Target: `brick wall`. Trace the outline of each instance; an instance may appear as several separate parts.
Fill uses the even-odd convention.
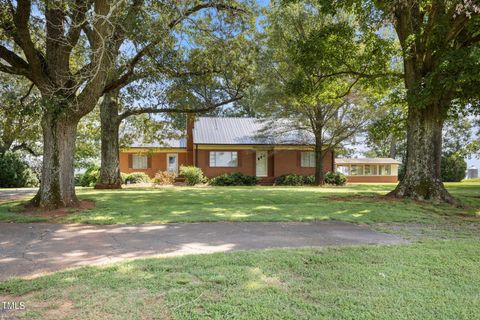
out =
[[[197,166],[201,168],[207,177],[211,178],[226,173],[241,172],[248,175],[256,175],[256,150],[236,150],[234,148],[224,151],[234,151],[238,152],[238,167],[209,167],[209,151],[219,151],[214,149],[208,150],[197,150]],[[301,175],[313,175],[315,171],[315,168],[311,168],[301,167],[301,151],[297,150],[270,150],[268,153],[268,177],[276,177],[281,175],[293,173]],[[324,171],[327,172],[332,170],[332,154],[330,151],[327,155],[324,161]]]
[[[156,152],[149,154],[150,160],[150,167],[147,169],[135,169],[129,168],[129,154],[133,154],[136,152],[120,152],[120,171],[125,173],[138,172],[144,172],[153,178],[158,171],[165,171],[167,167],[166,158],[168,154],[178,154],[178,159],[179,165],[185,165],[187,160],[185,152]]]
[[[293,173],[301,175],[314,175],[315,171],[315,167],[301,167],[301,151],[297,150],[276,150],[274,156],[274,176],[279,176],[287,174]],[[324,160],[323,165],[323,171],[325,172],[332,171],[332,153],[328,152]]]
[[[236,150],[233,148],[230,150],[221,150],[224,151],[234,151],[238,152],[238,167],[209,167],[209,151],[221,151],[219,150],[198,150],[197,157],[197,166],[201,168],[206,176],[210,178],[215,177],[224,173],[242,172],[247,175],[255,175],[256,171],[255,154],[255,150]]]

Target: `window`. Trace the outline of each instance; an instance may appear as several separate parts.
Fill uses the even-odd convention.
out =
[[[377,175],[377,166],[375,165],[365,165],[364,168],[364,174],[367,175]]]
[[[379,174],[382,175],[386,176],[391,175],[391,169],[390,165],[380,165],[379,168]]]
[[[301,167],[315,167],[315,153],[313,152],[302,152],[301,155]]]
[[[354,176],[355,175],[363,175],[363,165],[351,165],[350,170],[350,175]]]
[[[209,161],[210,167],[237,167],[238,165],[238,153],[236,152],[230,151],[224,152],[220,152],[214,151],[216,152],[210,152],[209,155]]]
[[[135,169],[147,169],[148,167],[148,159],[146,155],[134,154],[132,156],[132,168]]]
[[[337,167],[337,172],[339,172],[343,174],[348,176],[349,174],[349,166],[339,165]]]

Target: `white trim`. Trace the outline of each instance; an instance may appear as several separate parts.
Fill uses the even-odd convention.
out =
[[[256,162],[255,166],[256,172],[256,176],[259,177],[268,177],[268,151],[263,151],[257,150],[255,156]],[[258,168],[259,160],[264,160],[265,168],[265,174],[258,174]],[[259,158],[262,157],[262,159]]]

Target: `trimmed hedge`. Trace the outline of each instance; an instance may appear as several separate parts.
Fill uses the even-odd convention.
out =
[[[209,182],[210,185],[217,186],[252,186],[258,184],[258,178],[254,176],[250,176],[239,172],[228,174],[223,174],[219,176],[212,178]]]
[[[275,180],[275,185],[295,186],[308,185],[313,185],[315,180],[315,176],[305,176],[294,174],[287,174],[289,175],[284,175],[276,177]]]
[[[202,183],[206,181],[206,177],[204,176],[203,172],[200,168],[193,166],[181,166],[180,169],[180,175],[184,176],[186,184],[192,186]]]
[[[337,186],[345,185],[347,180],[346,176],[339,172],[327,172],[325,175],[325,183],[333,185],[339,185]]]
[[[151,180],[149,176],[146,173],[142,172],[132,172],[125,177],[125,182],[126,184],[145,183],[151,182]]]

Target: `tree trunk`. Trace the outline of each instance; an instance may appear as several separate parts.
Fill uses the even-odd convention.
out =
[[[100,176],[95,188],[98,189],[117,189],[121,188],[122,183],[119,166],[119,132],[120,118],[118,112],[118,105],[113,98],[111,93],[105,94],[104,99],[100,107],[101,127],[101,163]]]
[[[324,185],[325,183],[325,179],[323,169],[323,161],[324,155],[322,151],[323,144],[321,140],[321,139],[316,138],[315,155],[315,185]]]
[[[395,159],[397,154],[397,144],[396,137],[392,134],[390,137],[390,141],[389,156],[390,158]]]
[[[74,172],[74,159],[76,134],[78,119],[74,119],[66,114],[58,110],[55,112],[45,112],[41,121],[43,133],[43,158],[41,182],[39,190],[36,195],[31,201],[32,205],[48,209],[55,209],[63,207],[69,207],[77,205],[78,201],[75,193]]]
[[[442,130],[443,124],[443,110],[439,103],[429,105],[424,108],[420,108],[415,106],[409,106],[408,115],[407,152],[405,177],[393,191],[388,195],[392,196],[420,200],[445,201],[451,203],[455,203],[454,199],[448,192],[444,186],[441,177]]]

